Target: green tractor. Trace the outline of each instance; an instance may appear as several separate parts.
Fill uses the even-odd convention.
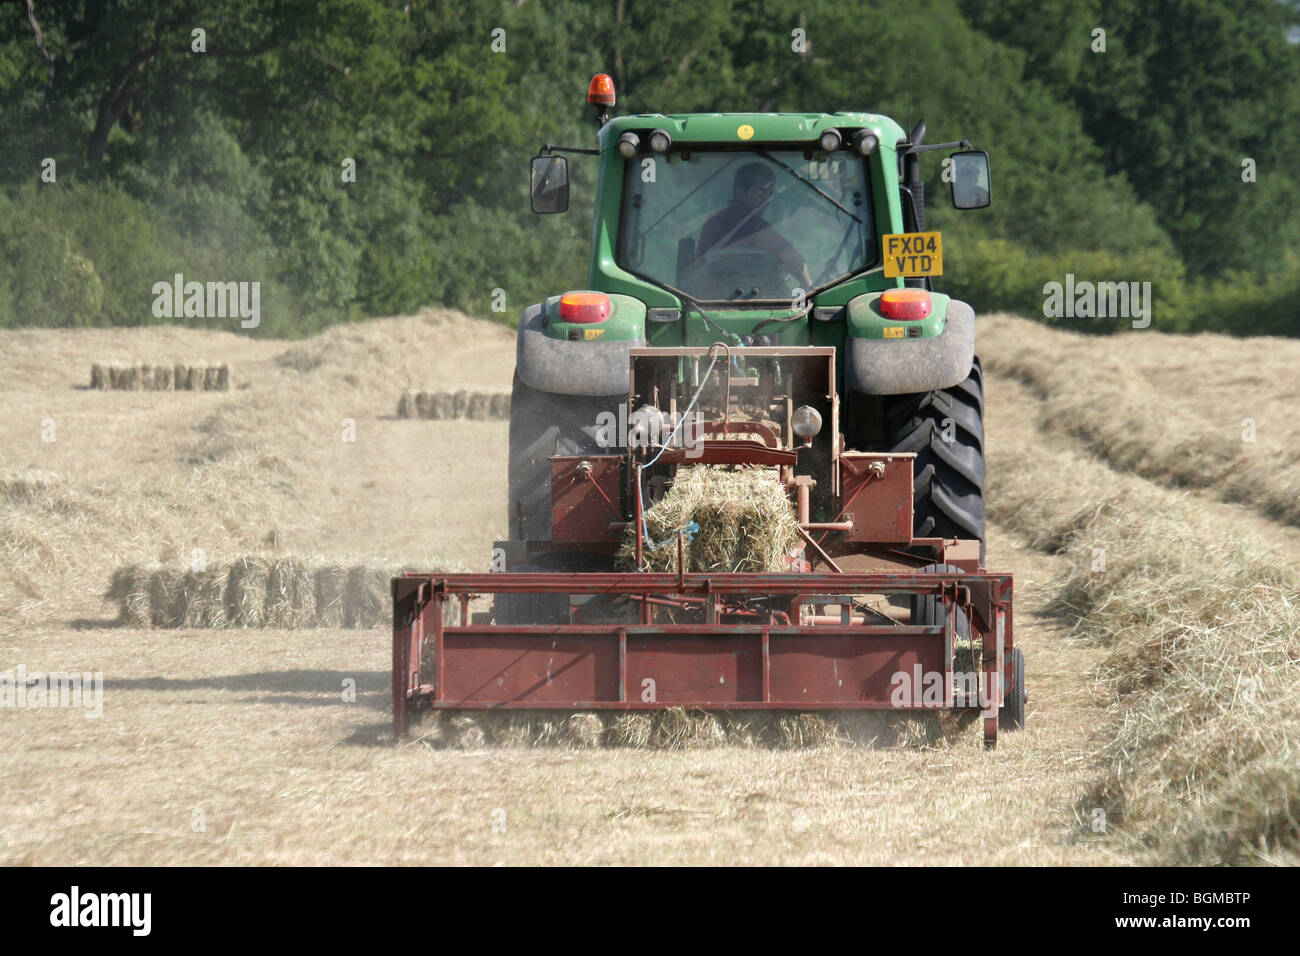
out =
[[[567,153],[589,155],[599,166],[588,285],[525,308],[519,323],[510,430],[509,495],[510,537],[502,570],[600,571],[612,568],[612,549],[564,545],[594,538],[558,524],[568,515],[552,482],[555,464],[611,451],[601,422],[628,421],[630,400],[677,417],[700,377],[699,366],[675,365],[671,388],[629,384],[629,369],[646,349],[671,348],[682,364],[690,347],[723,348],[728,383],[751,383],[774,432],[794,436],[826,452],[808,460],[836,460],[841,451],[912,454],[912,537],[964,542],[983,566],[985,540],[983,388],[971,306],[933,290],[932,277],[942,273],[942,236],[924,230],[925,203],[918,155],[934,148],[953,151],[945,166],[956,209],[990,205],[988,157],[965,142],[926,145],[924,121],[908,133],[889,117],[866,112],[646,114],[608,118],[615,94],[609,76],[599,74],[588,92],[599,121],[597,149],[543,147],[531,167],[532,209],[539,214],[564,213],[569,203]],[[812,480],[800,521],[834,529],[840,476],[823,471]],[[796,348],[827,355],[832,347],[833,385],[799,386]],[[610,487],[611,510],[630,523],[640,490],[625,470],[621,488]],[[739,406],[712,412],[719,419],[742,417]]]

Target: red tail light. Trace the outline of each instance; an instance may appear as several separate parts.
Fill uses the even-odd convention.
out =
[[[926,290],[911,288],[886,290],[880,298],[880,307],[882,315],[888,318],[906,321],[917,321],[925,319],[931,314],[932,306],[930,296]]]
[[[561,297],[558,310],[561,321],[573,323],[596,323],[604,321],[609,318],[612,308],[611,300],[604,293],[594,292],[568,292]]]
[[[601,73],[594,75],[589,86],[588,99],[589,104],[596,105],[611,106],[615,105],[615,89],[611,75]]]

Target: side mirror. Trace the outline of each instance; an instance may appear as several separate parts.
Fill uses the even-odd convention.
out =
[[[950,158],[952,178],[951,182],[952,200],[954,207],[958,209],[975,209],[987,207],[991,204],[991,182],[987,152],[972,150],[952,154]]]
[[[569,203],[569,182],[567,170],[567,159],[559,156],[540,155],[533,158],[531,164],[531,206],[534,213],[542,214],[561,213],[566,211]]]

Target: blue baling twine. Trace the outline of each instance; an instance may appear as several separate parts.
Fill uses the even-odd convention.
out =
[[[697,522],[691,521],[685,526],[674,531],[673,535],[655,544],[650,537],[647,524],[644,519],[645,513],[642,482],[642,474],[645,469],[653,466],[677,436],[682,426],[693,410],[717,362],[717,356],[711,356],[711,362],[685,411],[680,415],[672,433],[649,462],[637,470],[637,488],[639,511],[642,517],[642,531],[645,546],[650,550],[657,550],[673,541],[676,533],[681,532],[685,534],[687,542],[692,541],[695,534],[699,533],[700,528]]]

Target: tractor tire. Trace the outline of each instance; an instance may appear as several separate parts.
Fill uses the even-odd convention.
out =
[[[1020,648],[1013,648],[1012,661],[1013,674],[1011,687],[1007,689],[1003,705],[999,712],[999,729],[1014,730],[1023,729],[1027,720],[1025,715],[1027,696],[1025,681],[1024,655]]]
[[[886,398],[884,411],[885,443],[890,452],[914,452],[914,513],[913,536],[973,539],[980,541],[980,564],[985,562],[984,447],[982,367],[977,356],[967,379],[952,388]]]
[[[911,599],[912,626],[923,626],[927,627],[940,626],[945,623],[945,609],[942,599],[933,595],[913,595]],[[969,615],[965,610],[959,607],[956,612],[956,631],[958,639],[969,640],[971,633]],[[962,573],[960,568],[946,564],[931,564],[915,569],[919,573],[941,572],[954,573]]]
[[[553,625],[569,623],[568,597],[564,595],[554,594],[495,594],[492,614],[494,623],[498,625],[537,624]],[[538,573],[545,569],[531,565],[521,565],[512,569],[511,573]]]
[[[555,455],[617,454],[617,449],[602,449],[597,442],[598,416],[603,410],[617,413],[619,402],[626,402],[626,395],[592,396],[559,395],[539,391],[525,385],[516,371],[513,382],[510,413],[507,526],[511,540],[546,541],[551,539],[550,457]]]

